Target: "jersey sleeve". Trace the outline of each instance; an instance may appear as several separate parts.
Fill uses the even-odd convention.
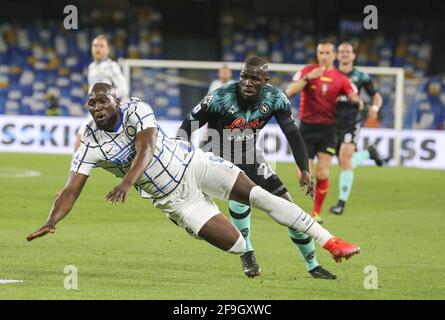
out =
[[[308,155],[306,146],[302,137],[299,131],[298,125],[296,121],[293,117],[291,111],[290,104],[287,109],[283,109],[276,112],[275,116],[279,124],[281,129],[285,135],[288,142],[295,161],[297,165],[301,171],[309,171],[308,160]]]
[[[281,129],[285,134],[294,130],[298,129],[297,123],[292,115],[291,105],[289,100],[285,94],[280,90],[277,96],[274,107],[275,110],[274,115]]]
[[[353,93],[358,93],[358,89],[357,88],[347,76],[341,75],[341,76],[343,80],[342,93],[348,96]]]
[[[310,72],[310,69],[308,65],[307,67],[305,67],[295,73],[292,79],[292,81],[296,81],[300,80],[303,76]]]
[[[196,129],[200,128],[206,124],[212,117],[215,112],[211,110],[214,109],[214,91],[206,96],[191,110],[182,123],[177,133],[177,137],[182,139],[189,140],[192,134]],[[197,121],[198,126],[194,125]],[[194,123],[192,126],[192,122]]]
[[[188,118],[193,121],[194,120],[202,121],[207,122],[211,116],[214,111],[214,94],[209,94],[202,99],[199,104],[195,106],[189,114]]]
[[[281,129],[285,134],[294,130],[298,130],[298,125],[291,112],[291,111],[290,107],[289,109],[279,110],[275,112],[275,117]]]
[[[367,93],[370,97],[373,97],[377,92],[373,84],[372,78],[367,74],[364,74],[363,77],[363,87]]]
[[[137,103],[134,109],[130,114],[127,121],[131,124],[136,128],[136,133],[137,133],[148,128],[158,128],[156,117],[155,119],[154,113],[151,107],[146,103],[141,101]]]
[[[89,145],[82,142],[80,146],[73,156],[71,163],[71,171],[74,172],[80,173],[84,175],[89,176],[92,169],[96,167],[96,163],[100,160],[97,155],[97,148],[91,148]]]
[[[276,99],[274,105],[275,103],[275,108],[276,110],[289,109],[291,108],[291,104],[288,98],[284,92],[280,90],[277,89],[278,92],[277,93]]]

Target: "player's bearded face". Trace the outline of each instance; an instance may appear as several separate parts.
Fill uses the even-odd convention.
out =
[[[345,64],[353,62],[355,58],[355,54],[354,54],[352,46],[346,44],[339,46],[338,57],[338,58],[340,62]]]
[[[232,75],[232,73],[230,69],[224,68],[222,69],[220,69],[218,73],[218,76],[220,80],[225,82],[231,79]]]
[[[266,83],[268,78],[264,75],[262,71],[255,67],[251,67],[247,66],[241,70],[240,79],[240,89],[242,97],[247,100],[254,101],[258,100],[262,91],[262,89]]]
[[[95,93],[94,91],[89,94],[88,107],[89,111],[93,118],[98,128],[102,130],[109,131],[113,131],[117,122],[118,118],[117,100],[110,93],[100,92]]]
[[[99,60],[103,58],[108,55],[109,51],[108,45],[106,41],[102,39],[96,39],[93,41],[92,48],[92,55],[94,59]]]

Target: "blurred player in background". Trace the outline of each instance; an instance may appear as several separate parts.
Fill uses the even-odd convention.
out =
[[[233,83],[235,80],[232,79],[232,72],[230,68],[229,69],[227,65],[223,65],[218,71],[218,79],[213,80],[210,85],[207,94],[208,94],[226,84]]]
[[[292,203],[292,198],[282,182],[263,157],[262,152],[256,148],[257,134],[274,116],[288,141],[296,163],[301,172],[300,184],[301,188],[307,187],[307,194],[313,197],[314,190],[310,176],[308,164],[307,150],[299,132],[296,122],[293,118],[289,101],[283,92],[269,84],[268,67],[264,60],[258,57],[250,57],[243,63],[239,81],[223,86],[204,98],[191,112],[183,122],[178,133],[179,136],[190,139],[192,132],[205,124],[209,124],[209,138],[203,148],[208,149],[237,165],[257,184],[272,194],[279,196]],[[246,251],[240,256],[244,273],[249,277],[255,277],[259,275],[261,270],[255,259],[254,250],[250,239],[251,209],[249,205],[229,200],[230,218],[246,240]],[[306,234],[289,229],[290,238],[296,245],[304,258],[308,272],[315,278],[332,279],[337,278],[318,264],[312,239]]]
[[[350,102],[345,95],[342,95],[337,103],[336,110],[336,123],[338,143],[336,152],[338,157],[341,170],[339,181],[339,199],[337,204],[329,209],[331,213],[338,214],[342,214],[352,188],[354,176],[353,168],[357,167],[364,159],[373,159],[378,166],[382,166],[384,162],[381,158],[374,146],[369,146],[367,150],[355,153],[361,124],[365,120],[361,118],[364,112],[360,112],[356,105]],[[368,74],[357,70],[354,66],[354,61],[356,57],[353,44],[349,42],[344,42],[339,45],[338,49],[339,71],[346,75],[357,88],[359,93],[363,88],[372,100],[372,104],[368,111],[368,116],[372,119],[377,119],[378,114],[383,102],[382,97],[375,89],[371,78]]]
[[[106,195],[106,200],[116,204],[123,203],[127,200],[130,189],[134,186],[143,197],[151,199],[155,207],[161,209],[173,222],[218,248],[225,251],[238,254],[244,252],[245,240],[241,234],[219,210],[211,197],[234,200],[244,204],[249,204],[268,213],[277,222],[287,227],[309,234],[327,250],[337,262],[359,253],[361,248],[334,237],[296,205],[271,194],[253,182],[235,165],[209,152],[205,153],[199,149],[195,149],[188,143],[167,137],[157,123],[152,108],[147,104],[136,98],[132,98],[122,105],[113,88],[107,83],[96,83],[90,90],[87,105],[93,120],[88,123],[81,137],[81,146],[73,156],[69,178],[62,192],[57,196],[44,226],[27,236],[28,241],[55,232],[56,224],[70,212],[79,196],[93,168],[100,167],[121,178],[122,182]]]
[[[128,99],[129,90],[125,79],[118,63],[110,59],[109,56],[110,50],[108,41],[105,35],[99,35],[93,39],[91,50],[93,61],[88,67],[88,85],[90,89],[95,83],[101,82],[110,84],[116,89],[116,93],[122,102]],[[75,150],[77,150],[80,145],[80,137],[84,129],[83,125],[79,130],[75,145]],[[92,120],[90,115],[88,115],[87,123]]]
[[[223,65],[218,71],[218,79],[213,80],[210,85],[207,94],[208,95],[215,90],[226,84],[230,84],[236,81],[232,79],[232,72],[230,68],[229,69],[227,65]],[[208,137],[207,138],[207,133],[208,125],[206,124],[202,127],[201,132],[201,139],[202,141],[206,141]]]
[[[300,129],[301,134],[306,144],[308,151],[311,174],[316,176],[316,188],[314,205],[312,213],[316,221],[323,223],[320,214],[324,200],[328,191],[329,184],[328,180],[330,171],[332,157],[336,152],[337,141],[335,123],[336,101],[342,95],[346,95],[348,100],[356,104],[362,104],[356,87],[351,83],[349,79],[334,67],[334,62],[336,58],[336,46],[331,40],[322,40],[317,46],[316,52],[318,64],[307,66],[295,74],[292,82],[285,91],[290,98],[301,91],[299,117],[301,122]],[[317,155],[317,168],[314,170],[314,159]]]

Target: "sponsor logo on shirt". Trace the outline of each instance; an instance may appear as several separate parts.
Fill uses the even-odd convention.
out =
[[[233,129],[237,128],[242,129],[246,129],[250,128],[253,129],[262,128],[264,124],[264,121],[260,121],[259,119],[254,120],[250,122],[246,122],[246,119],[243,117],[238,117],[228,126],[226,127],[229,129]]]

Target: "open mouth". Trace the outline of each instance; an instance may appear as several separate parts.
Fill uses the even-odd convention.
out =
[[[104,119],[105,121],[106,116],[102,114],[96,114],[96,120],[102,122]]]

